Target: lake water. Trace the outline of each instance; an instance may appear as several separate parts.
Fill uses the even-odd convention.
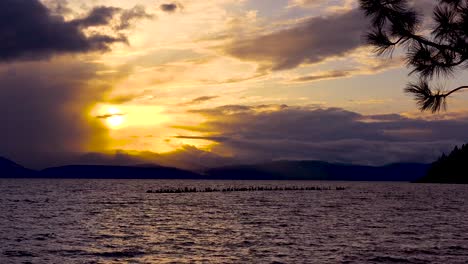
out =
[[[468,186],[397,183],[328,182],[274,182],[139,180],[7,180],[0,180],[0,264],[15,263],[468,263]],[[208,187],[255,186],[345,186],[345,191],[291,191],[163,194],[145,193],[150,189],[187,186],[201,188]]]

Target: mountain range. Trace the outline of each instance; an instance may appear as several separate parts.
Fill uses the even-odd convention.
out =
[[[153,165],[118,166],[96,165],[73,165],[49,168],[38,171],[25,168],[7,159],[0,157],[0,178],[83,178],[126,179],[200,179],[265,180],[313,180],[358,181],[415,181],[425,176],[430,165],[415,163],[399,163],[382,166],[369,166],[346,164],[331,163],[320,161],[277,161],[251,165],[240,165],[212,168],[202,172],[194,172],[176,168]]]
[[[260,164],[231,166],[209,169],[205,173],[213,179],[256,179],[260,180],[267,179],[290,180],[323,180],[346,181],[414,181],[424,176],[430,165],[415,163],[399,163],[376,167],[377,166],[368,166],[347,164],[331,163],[320,161],[276,161]]]
[[[23,167],[19,165],[14,162],[2,157],[0,157],[0,178],[5,177],[28,177],[35,176],[36,173],[37,172]]]

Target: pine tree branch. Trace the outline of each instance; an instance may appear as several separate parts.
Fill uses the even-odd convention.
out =
[[[443,95],[446,97],[447,97],[453,93],[454,93],[463,89],[468,89],[468,86],[461,86],[459,87],[454,89]]]
[[[434,92],[430,89],[429,85],[426,81],[422,80],[416,84],[412,83],[408,84],[407,88],[404,90],[408,93],[412,93],[421,111],[429,110],[433,113],[438,112],[442,109],[446,110],[446,101],[448,96],[463,89],[467,89],[468,86],[461,86],[452,90],[448,92],[442,92],[440,89]]]

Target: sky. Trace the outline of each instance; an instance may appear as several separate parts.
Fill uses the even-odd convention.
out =
[[[241,163],[251,163],[275,160],[320,160],[358,164],[379,165],[396,162],[430,162],[453,147],[468,142],[468,93],[459,93],[449,99],[449,110],[434,114],[420,112],[412,98],[402,91],[407,83],[416,79],[404,63],[403,51],[397,49],[392,57],[378,57],[365,42],[365,34],[370,24],[359,9],[357,0],[181,0],[177,1],[143,0],[1,0],[0,9],[0,154],[28,167],[39,168],[69,164],[158,164],[198,170],[210,167]],[[452,77],[434,81],[439,84],[452,88],[468,82],[468,75],[462,71]],[[414,0],[413,5],[420,12],[430,14],[434,0]]]

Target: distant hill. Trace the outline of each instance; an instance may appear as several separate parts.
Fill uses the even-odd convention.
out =
[[[278,161],[254,165],[227,166],[208,170],[204,173],[210,178],[215,179],[255,179],[260,180],[267,179],[290,180],[332,180],[336,181],[340,180],[345,181],[414,181],[424,176],[428,169],[429,165],[425,164],[411,163],[398,163],[379,167],[330,163],[319,161]]]
[[[83,165],[73,165],[49,168],[39,171],[30,170],[4,158],[0,158],[0,178],[82,178],[121,179],[223,179],[246,180],[321,180],[364,181],[416,181],[425,175],[430,165],[413,163],[399,163],[378,167],[344,164],[337,164],[318,161],[278,161],[252,165],[243,165],[222,167],[210,169],[201,174],[193,172],[170,167],[165,167],[152,164],[143,164],[132,166]]]
[[[15,163],[14,162],[2,157],[0,157],[0,178],[13,177],[19,178],[22,177],[31,177],[35,176],[35,171],[25,168]]]
[[[64,166],[60,167],[48,168],[39,172],[40,177],[55,178],[91,178],[114,179],[198,179],[202,177],[199,174],[192,172],[175,168],[158,166],[154,165],[146,167],[142,166],[115,166],[93,165],[72,165],[68,166]]]
[[[427,174],[416,182],[429,183],[451,183],[468,184],[468,144],[464,144],[461,148],[455,147],[453,151],[448,155],[443,155],[435,162],[431,165]]]

